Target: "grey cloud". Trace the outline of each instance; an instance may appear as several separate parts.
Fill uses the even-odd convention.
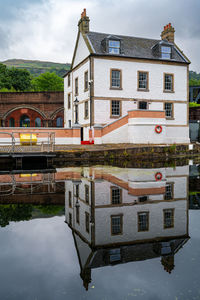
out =
[[[2,13],[1,8],[4,10],[4,16],[10,8],[10,14],[6,20],[0,19],[0,25],[4,26],[6,32],[10,32],[10,36],[9,41],[5,35],[5,46],[1,44],[0,48],[4,49],[9,42],[10,44],[10,49],[7,54],[11,57],[28,58],[70,62],[73,53],[77,31],[77,24],[82,10],[85,6],[90,19],[90,26],[91,30],[95,31],[153,38],[159,38],[162,30],[163,26],[170,22],[175,28],[175,40],[180,47],[188,56],[192,63],[190,68],[200,72],[200,64],[198,52],[200,47],[200,20],[199,16],[200,6],[200,1],[196,0],[185,1],[179,0],[169,0],[166,2],[158,0],[123,0],[88,0],[84,1],[78,0],[28,0],[8,0],[3,6],[0,2],[0,17]],[[48,51],[44,52],[44,45],[41,43],[42,39],[46,40],[46,47]],[[62,22],[62,27],[57,29],[55,25]],[[38,5],[34,12],[32,11],[33,5]],[[63,18],[59,18],[58,6]],[[34,13],[43,16],[39,18]],[[15,30],[16,24],[19,28]],[[23,27],[18,25],[23,23]],[[19,41],[22,43],[20,48]],[[54,22],[57,17],[57,23]],[[40,39],[36,36],[40,35]],[[33,48],[37,47],[37,51]],[[66,12],[66,16],[63,12]],[[37,21],[38,27],[36,26]]]

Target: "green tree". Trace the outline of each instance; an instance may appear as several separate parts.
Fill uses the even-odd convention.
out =
[[[192,78],[189,80],[189,85],[192,86],[200,86],[200,80]]]
[[[25,69],[19,69],[12,67],[12,68],[8,70],[8,75],[10,78],[11,84],[13,88],[17,91],[29,91],[31,88],[31,77],[30,72]]]
[[[30,220],[32,216],[32,214],[33,206],[30,204],[11,204],[7,205],[0,205],[0,226],[3,227],[4,227],[10,224],[8,223],[11,221],[19,222],[18,221]]]
[[[64,89],[64,83],[63,79],[56,75],[55,73],[45,72],[32,80],[32,87],[34,91],[63,91]]]
[[[8,89],[11,89],[12,85],[11,82],[11,78],[9,76],[8,72],[8,68],[4,65],[0,63],[0,89],[4,89],[3,88],[10,90]]]

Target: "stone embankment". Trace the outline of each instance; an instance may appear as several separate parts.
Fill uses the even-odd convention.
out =
[[[130,144],[122,144],[114,145],[90,145],[74,146],[56,146],[56,158],[54,159],[54,163],[59,165],[63,163],[87,163],[85,162],[93,163],[97,163],[117,161],[150,161],[168,161],[172,159],[177,159],[192,158],[200,156],[200,144],[193,144],[193,147],[186,145],[172,145],[168,146],[164,145],[142,145],[138,146]]]

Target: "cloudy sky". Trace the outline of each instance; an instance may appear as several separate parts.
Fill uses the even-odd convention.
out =
[[[191,61],[190,69],[195,71],[200,72],[200,22],[199,14],[200,10],[200,0],[194,0],[187,1],[179,0],[169,0],[165,1],[157,0],[70,0],[0,0],[0,61],[13,58],[32,59],[59,62],[71,62],[72,55],[77,32],[77,24],[83,8],[87,8],[87,14],[90,18],[90,30],[95,31],[136,36],[140,37],[159,38],[162,30],[163,26],[170,22],[175,28],[175,40],[178,46],[181,48]]]

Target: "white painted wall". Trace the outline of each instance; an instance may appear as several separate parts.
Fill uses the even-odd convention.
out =
[[[162,100],[172,100],[187,101],[187,66],[170,65],[159,63],[149,63],[129,61],[117,60],[102,59],[94,58],[94,93],[95,97],[121,97],[130,98]],[[110,69],[122,69],[122,90],[110,90]],[[149,71],[149,92],[137,91],[137,71]],[[163,73],[174,73],[174,93],[163,93]]]
[[[139,240],[159,238],[160,237],[172,237],[179,236],[187,234],[187,200],[178,200],[180,201],[169,202],[163,201],[159,203],[147,204],[139,205],[119,207],[103,208],[97,208],[95,211],[95,231],[96,245],[102,245],[120,242],[127,242]],[[123,214],[123,235],[111,235],[111,215],[116,215],[119,214]],[[137,216],[138,212],[145,212],[149,212],[149,231],[142,232],[138,232],[138,221]],[[163,224],[163,209],[171,209],[174,208],[174,228],[164,229]]]
[[[80,34],[77,47],[75,55],[74,62],[72,68],[76,67],[78,64],[82,62],[85,58],[89,56],[90,53],[86,45],[81,32],[80,33]]]
[[[88,119],[84,119],[84,100],[89,100],[89,90],[85,92],[84,89],[84,74],[87,70],[88,72],[88,77],[89,75],[89,61],[87,61],[82,65],[76,69],[71,72],[71,85],[70,87],[66,86],[68,85],[67,81],[67,77],[64,79],[65,93],[64,92],[65,98],[64,106],[65,108],[65,117],[66,123],[65,127],[68,127],[68,124],[69,120],[72,120],[72,127],[75,121],[75,115],[74,106],[73,104],[76,97],[75,94],[75,80],[78,76],[78,93],[79,91],[77,98],[79,100],[78,111],[78,121],[80,125],[85,125],[89,123],[89,117]],[[70,110],[68,109],[67,96],[70,91],[71,93],[71,108]],[[90,116],[90,105],[88,101],[88,113]],[[84,133],[88,135],[89,134],[85,131]]]

